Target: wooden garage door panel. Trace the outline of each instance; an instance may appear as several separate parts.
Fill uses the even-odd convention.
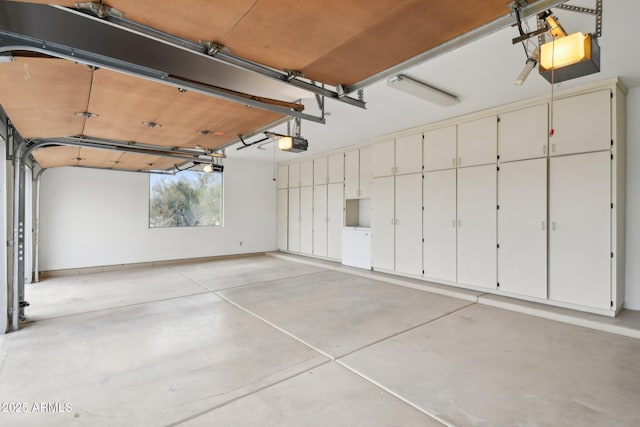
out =
[[[470,1],[431,0],[433,1],[413,0],[385,15],[373,26],[366,28],[356,36],[331,50],[303,69],[305,75],[310,76],[317,80],[332,84],[352,84],[400,63],[484,24],[496,19],[510,11],[504,0]]]
[[[32,154],[37,163],[43,168],[49,168],[67,166],[77,166],[80,155],[80,148],[69,146],[54,146],[50,147],[47,147],[34,150]]]
[[[14,124],[22,136],[27,138],[68,136],[82,134],[85,118],[75,113],[86,111],[91,79],[91,71],[88,67],[64,60],[51,58],[16,57],[12,63],[0,64],[0,101]]]
[[[148,127],[143,122],[156,122],[161,112],[179,93],[177,89],[172,87],[107,70],[102,69],[95,72],[89,105],[89,111],[99,116],[88,120],[85,129],[85,135],[107,139],[136,141]]]
[[[300,70],[359,34],[363,29],[375,24],[386,14],[409,2],[405,0],[378,0],[365,2],[337,0],[313,1],[300,1],[293,4],[286,0],[261,0],[222,42],[230,47],[233,53],[243,57],[250,58],[281,70],[287,68]]]

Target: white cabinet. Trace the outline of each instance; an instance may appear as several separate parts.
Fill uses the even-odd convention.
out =
[[[292,188],[287,191],[289,191],[288,220],[288,251],[299,252],[300,248],[300,188]]]
[[[313,183],[315,185],[320,185],[328,183],[328,168],[327,157],[322,157],[320,158],[314,159],[313,164],[313,172],[314,170]]]
[[[289,176],[289,170],[288,165],[278,165],[277,172],[277,188],[280,189],[287,189],[289,186],[288,178]]]
[[[300,188],[300,252],[307,254],[312,254],[313,250],[313,186]]]
[[[549,174],[549,218],[551,225],[549,236],[549,296],[551,300],[604,309],[609,309],[612,299],[611,276],[611,161],[609,151],[559,157],[550,159]]]
[[[423,217],[423,265],[425,278],[455,282],[456,276],[456,169],[449,169],[440,171],[426,172],[424,176],[423,193],[424,212]]]
[[[418,276],[422,275],[422,173],[402,175],[395,177],[395,271],[400,273]]]
[[[359,191],[360,189],[359,198],[370,198],[371,196],[372,178],[373,180],[371,165],[371,161],[372,149],[373,148],[369,147],[359,149]]]
[[[393,139],[389,141],[386,141],[377,143],[372,146],[371,166],[372,170],[372,175],[374,178],[379,177],[390,176],[394,174],[395,168],[395,143]]]
[[[279,189],[277,192],[277,248],[280,250],[288,250],[288,245],[287,239],[288,233],[288,189]]]
[[[350,151],[345,154],[345,173],[344,171],[345,195],[345,199],[354,199],[367,198],[371,197],[371,148],[362,148],[364,149]]]
[[[345,153],[344,161],[345,171],[344,181],[345,187],[344,191],[346,199],[353,199],[358,198],[359,194],[359,150],[354,150]]]
[[[499,132],[498,148],[499,160],[504,162],[546,157],[548,150],[548,104],[542,104],[501,114],[498,126]]]
[[[343,229],[343,238],[342,242],[343,252],[342,264],[355,267],[367,269],[371,269],[371,229],[354,227],[348,227]]]
[[[422,143],[423,139],[421,133],[396,139],[395,144],[395,166],[394,173],[397,175],[417,173],[422,173],[422,160],[423,156]]]
[[[497,264],[496,216],[497,204],[496,195],[497,173],[495,165],[487,165],[458,169],[458,225],[457,246],[458,252],[457,275],[458,282],[469,285],[497,289]]]
[[[462,123],[458,127],[458,166],[471,166],[496,163],[497,157],[497,115]]]
[[[553,112],[553,124],[554,134],[549,141],[551,145],[551,154],[555,155],[579,153],[609,149],[611,145],[611,91],[608,89],[557,100],[554,105]]]
[[[547,298],[547,158],[542,158],[501,164],[498,174],[498,243],[498,281],[500,290],[511,293],[540,298]]]
[[[342,232],[342,228],[344,224],[344,188],[342,183],[337,183],[333,184],[329,184],[327,188],[327,212],[328,216],[327,223],[327,257],[333,259],[340,260],[342,255],[341,246]]]
[[[314,160],[306,160],[301,162],[300,171],[300,186],[304,187],[313,185],[314,175]]]
[[[388,177],[374,178],[372,189],[372,213],[371,217],[372,239],[372,266],[376,269],[391,271],[395,268],[394,262],[395,234],[394,236],[395,222],[394,176]]]
[[[336,153],[338,154],[328,155],[328,183],[331,184],[336,183],[340,183],[344,182],[344,153]]]
[[[289,165],[289,179],[288,177],[289,188],[296,188],[301,186],[301,168],[300,163],[293,163]]]
[[[328,220],[327,185],[314,185],[313,200],[313,254],[317,256],[326,257],[327,255]]]
[[[425,171],[430,171],[448,169],[456,167],[457,151],[457,126],[456,125],[445,127],[439,129],[431,130],[424,133],[424,158],[423,162]]]
[[[422,172],[422,134],[416,134],[392,140],[377,143],[372,146],[371,164],[373,178],[380,177]]]

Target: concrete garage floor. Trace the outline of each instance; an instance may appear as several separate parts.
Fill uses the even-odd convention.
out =
[[[100,426],[439,426],[635,426],[640,425],[640,340],[549,320],[341,272],[267,256],[260,256],[53,278],[27,287],[29,321],[21,331],[0,337],[0,426],[73,425]]]

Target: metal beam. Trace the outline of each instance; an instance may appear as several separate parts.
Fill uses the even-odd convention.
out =
[[[322,84],[318,85],[308,81],[302,80],[297,77],[292,78],[289,74],[234,55],[225,49],[211,48],[204,43],[196,43],[119,16],[115,15],[107,15],[102,18],[113,24],[123,28],[141,33],[151,38],[157,39],[175,46],[190,50],[197,53],[208,55],[214,60],[235,66],[243,70],[250,71],[278,82],[344,103],[361,108],[366,108],[366,102],[346,96],[340,96],[337,91],[326,89]],[[75,10],[59,6],[54,6],[71,12]]]
[[[346,93],[351,93],[365,87],[406,70],[406,69],[420,64],[470,43],[495,32],[512,25],[516,23],[515,13],[512,12],[491,22],[479,27],[439,45],[429,50],[385,70],[346,87],[344,89]],[[523,19],[564,3],[569,0],[539,0],[520,9],[521,18]]]
[[[24,227],[25,219],[25,176],[23,156],[26,149],[27,143],[22,140],[15,145],[13,162],[14,170],[13,213],[13,276],[11,292],[11,330],[16,332],[19,328],[19,324],[21,316],[21,303],[24,297],[23,291],[24,287],[25,245],[25,231]]]
[[[45,5],[0,0],[0,52],[26,50],[125,73],[137,77],[266,110],[285,115],[325,124],[324,118],[298,112],[300,105],[274,99],[283,93],[283,85],[272,80],[229,64],[211,60],[211,57],[168,44],[139,34],[130,32],[98,19],[87,19],[86,15],[74,13]],[[302,98],[298,92],[294,99]]]

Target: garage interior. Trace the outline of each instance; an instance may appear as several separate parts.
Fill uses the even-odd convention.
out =
[[[640,267],[633,261],[640,253],[639,126],[633,118],[640,112],[640,62],[629,50],[638,35],[632,20],[640,9],[633,1],[526,1],[448,2],[394,1],[288,2],[279,0],[158,2],[120,0],[89,2],[0,0],[0,137],[4,161],[0,167],[0,232],[4,240],[0,268],[7,292],[1,292],[0,341],[0,423],[10,425],[632,425],[640,424]],[[222,224],[203,227],[152,227],[150,221],[152,177],[178,176],[186,170],[223,176]],[[586,48],[590,71],[538,70],[545,50],[578,31],[593,34]],[[454,277],[447,276],[443,254],[450,249],[436,241],[427,218],[437,204],[426,188],[443,188],[444,176],[453,176],[453,218],[435,232],[453,232]],[[438,167],[431,140],[453,128],[453,161]],[[534,112],[542,112],[544,150],[530,154],[525,141],[542,128],[534,126]],[[544,193],[529,193],[529,170],[541,166]],[[343,239],[353,230],[371,238],[364,250]],[[543,217],[535,222],[537,236],[524,229],[526,217],[540,207]],[[403,203],[419,200],[412,212],[418,222],[406,228]],[[278,146],[286,136],[306,144],[300,153]],[[480,144],[486,121],[495,136],[490,150]],[[578,215],[569,238],[562,239],[568,214]],[[512,241],[533,256],[514,261]],[[405,93],[394,89],[400,80],[419,82]],[[391,238],[381,225],[391,208]],[[488,204],[490,227],[478,220]],[[355,154],[357,188],[350,189]],[[528,270],[537,256],[545,267]],[[605,127],[605,141],[590,142]],[[429,92],[430,101],[414,96],[419,90]],[[606,197],[606,207],[588,204]],[[603,252],[607,262],[589,258]],[[607,110],[589,110],[591,101]],[[509,146],[509,125],[516,136]],[[412,174],[402,169],[415,162]]]

